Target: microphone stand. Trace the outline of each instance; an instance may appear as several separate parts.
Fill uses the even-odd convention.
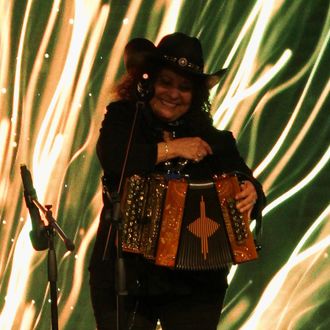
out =
[[[105,184],[103,184],[103,191],[105,194],[112,207],[112,215],[110,219],[110,225],[103,253],[103,261],[108,259],[109,244],[112,238],[116,235],[117,243],[116,266],[116,273],[117,305],[117,330],[126,330],[125,323],[126,319],[124,313],[124,298],[127,294],[126,285],[126,274],[123,254],[122,245],[122,230],[123,232],[122,218],[120,206],[120,195],[127,164],[128,157],[132,143],[132,139],[134,135],[137,117],[139,110],[145,108],[145,101],[137,101],[134,116],[126,149],[125,156],[121,172],[121,175],[117,191],[111,193]]]
[[[48,226],[45,226],[45,232],[47,236],[48,242],[48,279],[50,286],[51,310],[51,318],[52,330],[58,330],[58,317],[57,294],[57,266],[56,255],[54,245],[54,238],[56,231],[65,244],[67,250],[72,251],[75,249],[73,242],[69,239],[53,217],[51,209],[53,205],[45,205],[45,207],[35,198],[29,196],[29,200],[41,210],[44,214],[48,222]]]

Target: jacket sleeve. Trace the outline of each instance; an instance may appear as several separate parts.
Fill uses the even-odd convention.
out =
[[[136,110],[134,106],[127,102],[116,102],[109,105],[101,126],[99,138],[97,142],[97,155],[105,174],[110,177],[113,182],[117,184],[123,168],[126,152]],[[138,111],[132,139],[132,143],[129,150],[125,172],[126,176],[135,173],[144,173],[152,171],[155,167],[157,156],[157,143],[148,142],[143,133],[143,122],[141,115]]]

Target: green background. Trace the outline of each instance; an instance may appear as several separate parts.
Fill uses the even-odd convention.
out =
[[[329,247],[330,243],[329,224],[329,107],[329,66],[330,6],[327,0],[253,0],[137,1],[120,0],[114,1],[81,0],[73,1],[23,1],[0,0],[0,243],[0,329],[50,329],[49,290],[47,284],[47,251],[33,251],[29,239],[30,221],[24,201],[19,169],[20,164],[27,164],[31,171],[40,202],[51,205],[59,224],[76,245],[75,252],[69,254],[60,240],[56,239],[56,252],[58,259],[59,317],[60,329],[95,329],[94,320],[90,303],[87,268],[101,206],[100,180],[101,170],[95,155],[95,145],[106,105],[111,99],[111,85],[123,74],[122,49],[131,37],[145,37],[156,43],[165,34],[179,30],[202,40],[207,73],[228,66],[228,73],[221,85],[212,90],[212,110],[217,128],[232,130],[237,139],[240,151],[264,186],[268,202],[264,212],[263,247],[258,261],[234,267],[219,329],[328,329],[330,325]]]

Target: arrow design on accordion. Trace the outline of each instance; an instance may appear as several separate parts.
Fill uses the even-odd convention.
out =
[[[188,230],[193,234],[201,239],[201,252],[203,255],[205,261],[207,259],[208,249],[208,238],[212,236],[218,229],[220,226],[218,223],[211,219],[206,216],[205,208],[205,204],[203,196],[201,196],[200,205],[200,217],[195,220],[187,226]]]

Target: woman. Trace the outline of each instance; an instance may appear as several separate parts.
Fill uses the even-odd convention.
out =
[[[251,212],[253,218],[259,214],[264,204],[264,196],[261,186],[252,176],[251,171],[240,156],[231,132],[218,130],[213,127],[210,115],[209,89],[219,82],[224,70],[211,75],[203,72],[203,55],[199,40],[179,32],[164,37],[157,47],[145,39],[135,39],[126,46],[125,59],[128,76],[117,86],[117,95],[120,100],[109,104],[102,126],[97,146],[97,153],[103,169],[107,188],[110,192],[122,190],[122,180],[135,174],[146,176],[152,173],[181,173],[193,180],[211,180],[215,174],[237,171],[244,173],[250,179],[242,182],[240,192],[235,196],[237,209],[241,212]],[[188,329],[216,329],[218,323],[227,285],[226,277],[228,273],[227,267],[215,270],[181,270],[158,266],[137,254],[124,252],[126,272],[126,286],[128,294],[125,298],[126,329],[155,329],[158,318],[163,330]],[[110,222],[111,206],[104,193],[104,205],[90,266],[92,302],[98,329],[116,329],[116,277],[115,270],[116,248],[115,240],[111,237],[107,244]],[[134,131],[123,174],[122,172],[128,143],[134,121]],[[136,110],[136,105],[141,98],[145,101],[142,109]],[[145,83],[141,83],[141,73],[147,73],[148,79]]]

